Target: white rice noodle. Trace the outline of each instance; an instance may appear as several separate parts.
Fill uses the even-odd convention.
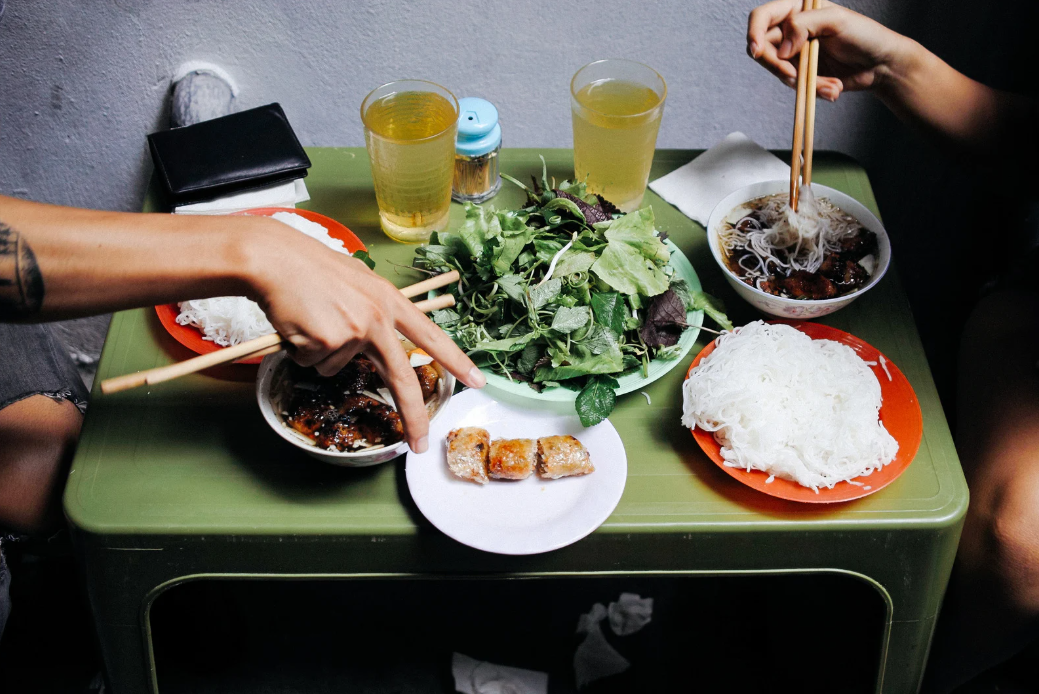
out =
[[[757,321],[717,338],[717,348],[694,369],[683,385],[684,403],[683,425],[713,432],[727,466],[763,472],[817,490],[872,473],[893,461],[899,445],[879,420],[881,389],[875,374],[850,347],[830,340],[814,340],[791,326]]]
[[[797,213],[791,210],[788,203],[789,194],[781,193],[766,197],[759,211],[763,223],[750,219],[743,224],[743,229],[736,228],[734,219],[732,228],[720,229],[718,237],[727,254],[738,248],[747,248],[753,255],[741,258],[739,262],[750,278],[763,279],[780,268],[792,271],[801,270],[814,273],[818,271],[828,253],[838,250],[840,240],[857,232],[862,227],[856,220],[824,198],[817,199],[809,186],[802,186]],[[757,207],[757,199],[747,205]],[[783,251],[782,257],[776,254],[777,249]]]
[[[179,304],[180,312],[176,319],[179,325],[191,325],[199,329],[203,334],[204,339],[221,346],[230,346],[265,335],[272,334],[275,330],[258,305],[245,297],[217,297],[208,299],[186,301]]]
[[[258,305],[245,297],[218,297],[179,302],[180,312],[175,320],[181,325],[190,325],[202,332],[204,339],[223,347],[230,346],[276,332],[274,328]],[[278,212],[271,216],[338,252],[350,255],[342,241],[331,237],[323,225],[313,222],[297,214],[286,212]]]

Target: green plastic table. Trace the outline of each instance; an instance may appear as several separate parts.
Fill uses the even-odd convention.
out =
[[[708,336],[671,373],[647,388],[652,404],[636,392],[621,399],[611,419],[624,440],[629,466],[627,485],[617,509],[595,533],[571,546],[543,555],[512,557],[479,552],[448,539],[421,517],[411,500],[402,474],[403,459],[371,469],[351,470],[322,465],[283,443],[263,422],[253,396],[254,367],[234,366],[160,385],[106,396],[96,386],[101,379],[166,364],[191,356],[165,333],[151,308],[119,312],[112,321],[63,503],[84,563],[89,596],[113,693],[158,692],[148,614],[155,597],[178,583],[203,578],[391,577],[426,578],[740,574],[778,572],[835,572],[857,577],[875,587],[888,607],[876,691],[912,692],[918,689],[935,620],[951,569],[968,499],[967,488],[906,298],[894,267],[870,293],[823,322],[856,335],[878,348],[901,368],[919,396],[925,431],[917,458],[896,482],[863,500],[835,505],[800,505],[767,497],[732,480],[705,457],[680,423],[682,377]],[[307,182],[313,200],[303,205],[347,224],[368,246],[380,272],[401,286],[416,280],[407,270],[415,248],[390,241],[380,233],[368,159],[362,148],[319,148],[308,150],[314,164]],[[649,191],[644,202],[653,206],[659,225],[693,262],[707,290],[723,298],[738,324],[759,317],[731,291],[711,259],[704,229]],[[840,155],[818,154],[814,179],[851,195],[878,212],[867,176],[859,165]],[[570,150],[503,150],[502,169],[523,181],[541,170],[540,153],[547,157],[550,174],[562,179],[573,175]],[[653,179],[685,163],[699,152],[661,149],[654,160]],[[521,202],[520,192],[508,183],[492,204],[503,206]],[[452,223],[462,218],[462,207],[453,204]],[[145,210],[157,210],[153,193]]]

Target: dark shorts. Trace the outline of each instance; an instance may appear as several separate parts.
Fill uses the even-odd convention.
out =
[[[46,324],[16,324],[0,323],[0,409],[33,395],[43,395],[56,400],[69,400],[83,412],[86,408],[88,393],[78,372],[67,351],[55,334],[52,327]]]
[[[7,567],[3,549],[2,539],[0,539],[0,642],[1,644],[5,625],[10,612],[10,598],[9,594],[10,578],[10,574]]]

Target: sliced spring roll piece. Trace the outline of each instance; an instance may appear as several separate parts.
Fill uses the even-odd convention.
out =
[[[447,444],[447,460],[450,471],[459,478],[485,485],[489,480],[487,471],[490,442],[489,433],[484,429],[476,427],[464,427],[450,431],[446,438]]]
[[[491,442],[489,464],[488,468],[490,477],[498,479],[518,480],[525,479],[534,472],[536,461],[536,454],[535,441],[531,439],[496,439]]]
[[[568,435],[544,437],[537,439],[537,470],[540,477],[548,479],[557,479],[562,477],[584,475],[595,471],[588,452],[578,439]]]

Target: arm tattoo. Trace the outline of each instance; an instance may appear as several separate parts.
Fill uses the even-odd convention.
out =
[[[44,282],[34,254],[28,242],[21,234],[0,221],[0,320],[15,320],[29,318],[40,311],[45,293]]]

